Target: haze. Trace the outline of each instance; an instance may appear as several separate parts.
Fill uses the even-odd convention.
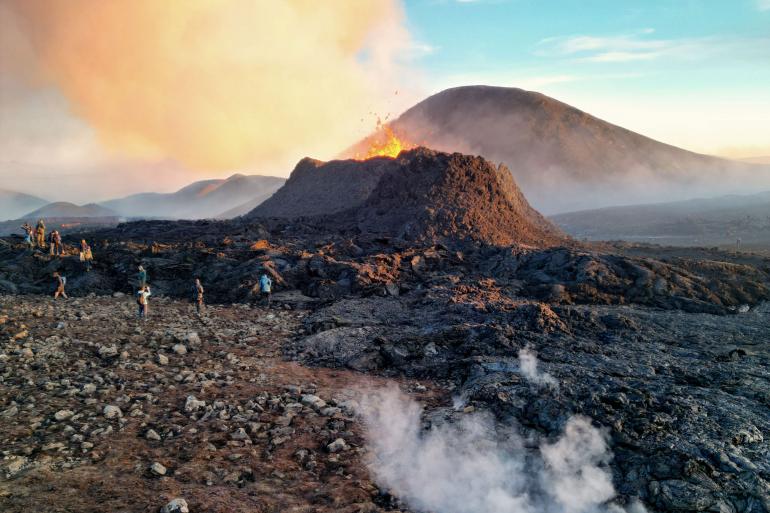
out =
[[[690,2],[673,6],[660,1],[631,4],[603,1],[586,8],[579,2],[563,1],[559,9],[532,1],[337,0],[332,2],[219,0],[195,0],[184,2],[112,1],[1,0],[0,5],[0,188],[80,203],[103,200],[138,192],[168,192],[200,179],[230,176],[233,172],[287,176],[300,157],[332,158],[373,129],[378,118],[393,118],[426,96],[451,86],[483,83],[537,90],[615,124],[689,150],[734,158],[761,158],[770,154],[767,126],[770,115],[770,11],[765,3],[749,0],[734,2]],[[697,189],[699,195],[721,192],[712,186]],[[629,203],[633,198],[617,198],[614,203]]]

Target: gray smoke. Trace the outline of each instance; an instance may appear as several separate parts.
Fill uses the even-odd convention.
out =
[[[365,423],[371,456],[369,467],[376,482],[416,510],[440,513],[585,513],[623,512],[627,510],[607,503],[616,495],[607,466],[611,459],[605,432],[592,426],[588,418],[576,415],[568,420],[560,437],[554,442],[522,439],[513,426],[503,426],[486,413],[465,414],[453,423],[436,423],[423,430],[422,407],[393,387],[366,392],[361,401],[360,412]],[[629,512],[645,511],[638,504]]]

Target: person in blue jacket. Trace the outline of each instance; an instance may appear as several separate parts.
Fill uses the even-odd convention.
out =
[[[259,287],[261,299],[265,300],[268,307],[270,306],[271,300],[272,279],[265,273],[263,273],[259,280]]]

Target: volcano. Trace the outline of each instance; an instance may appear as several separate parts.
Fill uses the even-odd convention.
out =
[[[444,90],[413,106],[388,125],[394,132],[405,139],[442,151],[477,154],[495,162],[502,162],[512,170],[517,181],[534,206],[548,214],[611,205],[685,199],[711,192],[752,192],[760,182],[770,185],[768,166],[734,161],[696,153],[663,143],[605,121],[555,99],[539,93],[515,88],[480,86],[466,86]],[[365,154],[376,134],[349,149],[345,155]]]
[[[509,170],[502,165],[496,166],[481,157],[456,153],[450,154],[422,148],[402,152],[397,158],[378,157],[362,161],[350,160],[323,162],[305,159],[299,163],[284,186],[249,214],[249,218],[310,218],[330,229],[423,242],[471,240],[496,245],[520,245],[544,247],[568,243],[568,237],[531,207],[517,186]]]

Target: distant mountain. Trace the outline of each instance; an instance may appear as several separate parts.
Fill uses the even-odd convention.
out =
[[[18,192],[0,189],[0,220],[13,219],[18,218],[26,212],[40,207],[48,203],[48,201],[38,197]]]
[[[68,202],[54,202],[21,216],[23,219],[38,218],[84,218],[107,217],[116,217],[119,215],[114,211],[94,203],[79,206]]]
[[[226,179],[217,179],[195,182],[173,193],[142,193],[104,202],[100,204],[125,216],[149,218],[154,217],[181,219],[222,218],[230,215],[230,211],[244,213],[254,206],[253,202],[264,200],[284,184],[285,178],[268,176],[236,174]]]
[[[535,207],[551,213],[600,206],[680,199],[714,192],[750,192],[760,182],[770,187],[770,169],[696,153],[665,144],[602,120],[543,94],[512,88],[481,86],[468,86],[445,90],[415,105],[390,124],[395,133],[408,142],[441,150],[476,154],[509,167],[519,185]],[[365,154],[371,142],[371,137],[350,149],[347,155]]]
[[[736,245],[739,238],[745,247],[770,249],[770,191],[749,195],[728,195],[710,198],[700,198],[677,202],[612,207],[559,214],[551,217],[553,221],[570,234],[578,238],[587,238],[593,240],[621,240],[654,242],[676,245]]]
[[[745,158],[738,159],[739,161],[744,162],[757,164],[770,165],[770,155],[766,156],[761,156]]]

